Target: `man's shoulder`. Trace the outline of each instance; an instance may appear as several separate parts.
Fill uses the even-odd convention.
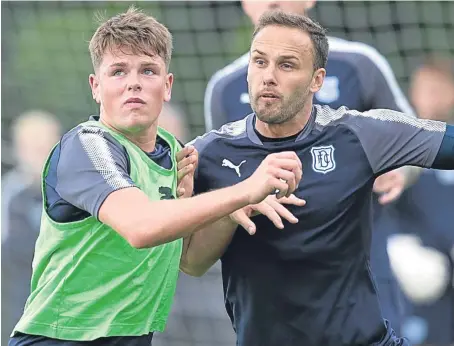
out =
[[[208,132],[201,136],[199,136],[187,144],[195,146],[199,152],[199,155],[203,151],[210,145],[214,144],[217,140],[229,140],[242,139],[247,137],[247,123],[252,114],[251,114],[243,119],[225,124],[220,129],[216,130],[212,130]]]
[[[219,70],[213,74],[209,81],[208,86],[213,85],[226,78],[226,77],[230,77],[245,73],[248,65],[249,57],[249,53],[246,53],[229,64]]]
[[[400,124],[435,132],[442,132],[445,130],[444,123],[431,121],[429,120],[416,118],[410,115],[401,112],[388,109],[372,109],[367,111],[361,112],[343,106],[337,109],[333,109],[328,106],[323,105],[314,105],[317,111],[315,120],[316,126],[320,129],[335,126],[346,126],[356,134],[361,137],[366,137],[369,135],[375,135],[379,130],[379,124],[383,128],[387,128],[396,124]]]
[[[348,58],[349,56],[374,61],[378,58],[381,59],[385,59],[383,55],[374,47],[368,44],[362,42],[356,41],[352,41],[334,37],[328,37],[329,47],[329,58],[335,58],[343,56]]]
[[[249,53],[247,53],[237,59],[223,68],[214,73],[208,82],[205,94],[205,102],[209,101],[215,88],[223,88],[229,85],[233,82],[235,82],[237,79],[244,80],[247,73],[247,69],[249,58]]]
[[[370,71],[369,68],[374,68],[381,71],[383,73],[387,73],[390,68],[388,61],[377,49],[372,46],[362,42],[348,40],[332,37],[328,37],[329,49],[328,62],[333,61],[342,61],[349,62],[358,69],[362,69]]]

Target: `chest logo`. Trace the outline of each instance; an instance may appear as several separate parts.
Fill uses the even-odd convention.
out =
[[[243,160],[239,165],[235,165],[230,161],[227,159],[223,159],[222,163],[222,167],[227,167],[233,169],[237,173],[238,177],[241,177],[240,169],[241,165],[245,163],[246,161],[247,160]]]
[[[331,145],[325,146],[315,147],[311,148],[312,160],[312,167],[314,171],[325,174],[335,169],[336,165],[334,157],[334,152],[335,148]]]

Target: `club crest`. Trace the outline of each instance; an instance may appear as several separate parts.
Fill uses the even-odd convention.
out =
[[[314,171],[325,174],[332,171],[336,168],[336,164],[334,158],[334,152],[335,148],[331,145],[328,146],[314,147],[311,149],[312,159],[312,167]]]

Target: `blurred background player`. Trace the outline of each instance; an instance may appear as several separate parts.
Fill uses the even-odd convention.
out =
[[[189,134],[186,115],[180,107],[173,103],[169,102],[164,104],[161,113],[159,117],[159,126],[165,129],[169,132],[173,134],[180,142],[185,143],[189,141]]]
[[[453,259],[451,254],[454,246],[454,228],[451,221],[454,208],[454,171],[432,170],[424,170],[419,180],[402,194],[401,198],[392,205],[391,222],[400,234],[392,237],[390,243],[390,255],[392,266],[407,298],[407,307],[408,313],[403,325],[402,332],[415,344],[446,346],[454,343],[454,314]],[[454,124],[454,62],[446,58],[430,58],[416,70],[411,80],[410,97],[417,113],[421,118],[444,121]]]
[[[414,114],[401,90],[387,61],[375,48],[362,43],[348,41],[328,36],[329,48],[326,78],[320,91],[315,94],[314,103],[327,105],[334,109],[343,105],[351,109],[361,111],[382,108],[400,111],[410,116]],[[249,57],[248,52],[227,67],[217,72],[208,83],[205,96],[205,122],[207,130],[216,129],[228,122],[241,119],[252,111],[250,106],[246,79]],[[395,280],[392,275],[386,250],[386,242],[391,230],[386,219],[381,219],[381,214],[386,212],[379,205],[376,198],[374,212],[375,231],[373,235],[371,254],[371,264],[380,293],[380,298],[384,316],[390,320],[392,326],[398,331],[404,312],[400,297],[401,293]],[[405,187],[414,181],[418,170],[413,168],[406,168],[390,172],[377,179],[375,190],[380,195],[380,203],[385,204],[399,197]],[[316,1],[255,1],[243,0],[242,5],[245,12],[253,23],[257,23],[259,17],[268,9],[279,9],[289,13],[304,14],[313,7]]]
[[[20,115],[16,118],[13,127],[13,138],[16,161],[16,166],[2,177],[2,247],[1,251],[2,261],[2,311],[1,315],[2,325],[1,345],[7,345],[10,333],[22,314],[26,299],[30,293],[31,268],[34,251],[35,243],[39,233],[42,205],[42,195],[41,176],[45,161],[53,146],[58,142],[61,132],[60,124],[56,116],[48,112],[37,110],[31,110]]]

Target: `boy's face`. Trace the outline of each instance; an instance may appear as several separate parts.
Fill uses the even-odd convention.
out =
[[[173,81],[173,75],[167,72],[164,59],[157,55],[137,55],[118,49],[107,49],[95,75],[91,74],[89,79],[94,99],[100,104],[100,112],[102,120],[115,129],[121,132],[131,134],[142,132],[156,123],[164,102],[170,101],[171,95],[171,89]]]

